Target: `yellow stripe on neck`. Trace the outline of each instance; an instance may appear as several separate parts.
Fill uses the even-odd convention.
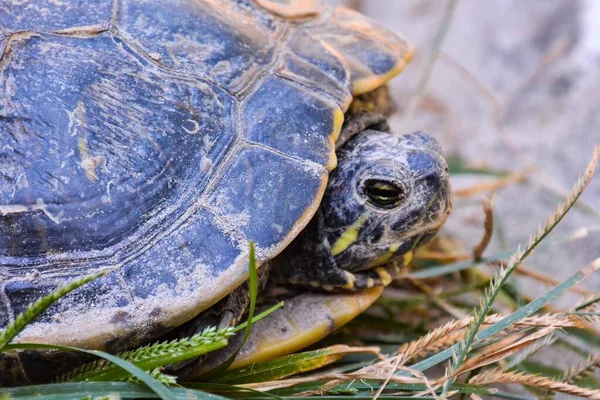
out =
[[[351,225],[345,230],[332,246],[332,255],[335,256],[339,254],[344,251],[357,240],[359,231],[362,226],[367,219],[367,215],[363,214]]]
[[[374,267],[385,264],[392,258],[397,251],[399,249],[400,245],[399,243],[395,243],[391,245],[390,244],[389,250],[385,253],[376,258],[375,260],[368,265],[369,268]]]
[[[412,260],[413,258],[414,253],[412,251],[408,251],[410,252],[405,253],[403,257],[403,264],[404,266],[408,266]]]

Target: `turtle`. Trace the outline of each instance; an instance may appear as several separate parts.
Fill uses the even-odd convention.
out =
[[[413,55],[413,47],[402,37],[346,6],[329,7],[313,0],[0,0],[0,330],[32,302],[83,275],[105,274],[56,302],[18,336],[17,341],[75,346],[117,352],[170,335],[192,332],[207,324],[232,324],[240,318],[246,307],[245,285],[248,275],[249,242],[255,243],[261,284],[284,283],[298,289],[286,311],[277,315],[309,320],[305,328],[278,350],[249,350],[239,359],[249,363],[260,353],[276,356],[314,342],[321,317],[331,328],[346,321],[374,300],[409,260],[413,250],[429,241],[444,224],[452,207],[448,168],[437,140],[423,132],[392,134],[387,119],[395,108],[386,83],[403,70]],[[0,385],[44,381],[77,361],[70,355],[24,351],[0,356]]]

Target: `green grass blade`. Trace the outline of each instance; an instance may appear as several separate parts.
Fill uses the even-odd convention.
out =
[[[0,400],[59,400],[85,398],[87,397],[96,398],[107,396],[112,399],[114,398],[127,399],[152,398],[160,398],[160,396],[143,385],[119,382],[80,382],[76,383],[66,383],[28,386],[12,388],[3,388],[0,396]],[[225,398],[220,396],[196,390],[176,388],[167,389],[172,397],[177,400],[220,400]]]
[[[263,392],[253,389],[233,385],[220,383],[200,382],[187,382],[182,385],[187,388],[203,390],[209,392],[225,394],[229,398],[252,398],[259,397],[271,399],[281,400],[282,398],[267,392]]]
[[[256,266],[255,244],[251,240],[250,244],[249,259],[249,279],[248,281],[250,300],[248,315],[248,321],[240,347],[241,348],[248,338],[251,332],[258,294],[258,274]],[[232,356],[227,367],[233,362],[238,352],[236,351],[235,355]]]
[[[166,342],[157,343],[119,354],[118,356],[144,370],[149,371],[208,353],[225,347],[228,343],[228,338],[233,335],[233,328],[227,328],[217,331],[213,328],[209,328],[201,333],[188,338],[184,338]],[[84,365],[65,376],[63,380],[74,381],[101,381],[120,380],[127,378],[118,367],[100,360],[99,362]]]
[[[495,393],[497,389],[475,385],[460,383],[456,383],[452,385],[451,390],[460,393],[466,394],[489,395]],[[429,389],[423,384],[403,384],[394,382],[390,382],[386,385],[386,389],[394,390],[407,391],[423,392]],[[353,382],[352,385],[345,385],[345,387],[360,389],[376,389],[383,383],[366,380],[362,381]],[[438,393],[441,389],[437,389]]]
[[[577,311],[578,311],[586,308],[596,303],[600,302],[600,295],[598,295],[587,301],[581,304],[574,309]]]
[[[342,345],[338,345],[321,349],[280,357],[276,359],[244,367],[228,372],[217,380],[222,383],[237,384],[272,381],[293,375],[317,369],[336,361],[348,354],[356,353],[357,350],[347,346]]]
[[[510,393],[499,391],[489,396],[496,398],[499,398],[513,400],[538,400],[538,398],[534,397],[529,397]]]
[[[227,340],[236,332],[244,328],[248,323],[244,323],[234,328],[227,328],[217,331],[213,328],[207,328],[202,333],[186,338],[165,342],[161,342],[145,346],[134,350],[119,354],[118,356],[146,371],[172,364],[217,350],[227,345]],[[123,378],[122,371],[117,367],[103,360],[83,365],[65,376],[60,380],[67,381],[98,381],[119,380]],[[282,306],[284,303],[280,303],[256,316],[251,321],[255,322]]]
[[[247,321],[245,327],[244,335],[241,342],[238,347],[226,361],[213,370],[202,376],[200,379],[203,380],[211,379],[224,373],[234,361],[240,351],[245,343],[251,332],[251,329],[254,322],[254,316],[258,294],[258,274],[256,264],[255,246],[254,242],[250,241],[249,258],[249,277],[248,282],[250,301]]]
[[[466,174],[481,175],[499,177],[507,177],[511,175],[511,172],[507,171],[491,169],[492,168],[474,167],[469,165],[463,158],[457,157],[447,157],[446,160],[448,165],[449,171],[451,175]]]
[[[88,350],[79,348],[63,346],[40,344],[13,344],[9,346],[10,350],[50,350],[73,351],[80,352],[100,357],[109,361],[130,374],[145,384],[162,399],[167,400],[175,400],[176,398],[172,394],[167,387],[166,387],[146,372],[138,367],[116,356],[97,350]]]
[[[357,394],[369,393],[372,399],[373,394],[383,385],[383,381],[378,381],[366,379],[342,383],[331,388],[329,393],[338,391],[351,390],[356,391]],[[303,392],[310,391],[317,391],[323,386],[324,382],[320,381],[305,383],[286,388],[272,390],[269,394],[274,394],[283,398],[288,398]],[[476,385],[455,383],[450,390],[464,394],[474,394],[482,396],[486,396],[496,393],[498,389]],[[385,388],[396,392],[400,391],[406,393],[411,392],[420,393],[428,390],[425,384],[417,383],[407,383],[389,382]],[[442,388],[438,388],[436,392],[440,392]]]
[[[280,301],[280,302],[271,307],[255,316],[252,319],[245,322],[236,326],[233,330],[236,332],[243,330],[241,329],[246,329],[249,322],[253,324],[259,321],[269,315],[273,312],[280,308],[285,304],[284,301]]]
[[[544,306],[558,298],[572,287],[585,279],[600,268],[600,257],[582,270],[577,272],[562,283],[530,303],[522,307],[518,310],[492,325],[480,331],[477,337],[476,343],[480,343],[499,333],[516,322],[538,311]],[[458,350],[458,344],[453,346],[410,366],[410,368],[419,371],[424,371],[452,357]],[[400,371],[397,375],[406,375],[406,372]]]
[[[0,351],[3,351],[8,344],[30,323],[55,302],[69,293],[78,288],[104,275],[110,271],[98,274],[88,275],[58,288],[52,293],[37,300],[33,303],[29,305],[25,311],[17,316],[14,321],[7,325],[0,335]]]

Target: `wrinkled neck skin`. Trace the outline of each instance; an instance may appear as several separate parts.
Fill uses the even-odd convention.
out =
[[[438,143],[429,135],[419,132],[407,134],[398,134],[371,129],[381,129],[382,124],[366,126],[363,120],[353,122],[352,117],[377,121],[372,115],[382,115],[364,108],[355,113],[347,114],[345,126],[360,126],[361,130],[348,135],[337,150],[338,166],[330,175],[328,185],[319,209],[308,225],[287,249],[272,262],[271,273],[280,281],[314,287],[335,288],[352,288],[348,281],[396,261],[402,263],[413,250],[429,241],[444,224],[452,207],[447,166]],[[380,190],[382,183],[384,188],[396,188],[397,201],[389,201],[388,192]],[[387,202],[381,202],[381,195]]]

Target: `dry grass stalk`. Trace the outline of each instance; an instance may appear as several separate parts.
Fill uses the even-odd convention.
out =
[[[437,32],[431,53],[423,69],[423,72],[415,95],[411,97],[404,111],[404,118],[401,125],[405,126],[410,125],[410,121],[412,120],[414,113],[424,96],[435,64],[439,56],[443,42],[451,25],[458,0],[449,0],[446,4],[442,20]]]
[[[588,356],[587,360],[574,367],[570,369],[565,373],[563,378],[567,383],[574,384],[587,377],[592,375],[595,369],[600,368],[600,354],[597,353],[592,355]]]
[[[398,356],[392,358],[394,358],[393,367],[393,369],[389,371],[387,376],[385,380],[381,386],[379,388],[376,393],[373,397],[373,400],[377,400],[381,394],[382,394],[392,377],[395,372],[399,367],[402,357]],[[437,396],[434,389],[430,392],[436,397],[437,400]]]
[[[491,355],[502,351],[509,348],[527,336],[531,331],[530,329],[521,330],[514,332],[507,330],[501,332],[492,338],[483,343],[482,350],[474,354],[471,359],[467,359],[464,365],[470,365],[469,363],[477,362],[477,360],[485,358],[487,355]]]
[[[431,344],[425,351],[416,355],[415,358],[420,359],[430,355],[446,349],[460,342],[464,337],[464,330],[460,330],[458,331],[452,332],[446,336],[442,337],[441,339],[436,342]]]
[[[512,88],[507,93],[501,100],[497,99],[492,90],[487,86],[473,73],[469,70],[460,62],[445,52],[441,54],[443,60],[466,80],[472,83],[475,88],[486,98],[492,107],[493,114],[492,121],[503,143],[517,155],[520,156],[525,164],[534,164],[532,157],[528,154],[513,140],[506,133],[501,122],[503,112],[504,114],[505,105],[511,103],[511,98],[517,94],[520,90],[528,84],[545,68],[566,52],[569,48],[569,40],[561,40],[547,52],[543,56],[538,64],[530,71],[526,74],[524,79],[519,82]]]
[[[492,238],[494,226],[493,201],[493,195],[492,199],[484,198],[482,204],[485,216],[484,227],[484,234],[480,242],[473,250],[473,256],[474,260],[479,261],[482,257],[485,250],[488,246]]]
[[[587,325],[583,319],[576,315],[557,313],[549,313],[536,316],[528,317],[516,322],[514,326],[521,327],[550,327],[550,326],[558,328],[576,328],[583,329],[587,327]],[[488,319],[486,318],[485,324],[492,324],[500,320],[505,317],[498,315],[493,315]]]
[[[555,331],[558,328],[554,326],[549,326],[539,330],[516,341],[512,338],[507,338],[491,346],[486,348],[484,352],[478,356],[467,360],[454,374],[457,376],[465,373],[497,362],[525,350],[526,348]]]
[[[363,1],[361,0],[346,0],[345,3],[346,6],[357,11],[361,12],[363,8]]]
[[[422,395],[429,395],[438,400],[438,397],[435,391],[439,385],[434,386],[422,372],[404,367],[398,366],[399,357],[391,357],[371,366],[365,367],[358,371],[348,375],[353,375],[355,381],[357,375],[372,374],[381,374],[385,373],[387,376],[372,400],[376,400],[380,396],[388,383],[392,380],[397,381],[397,379],[392,379],[396,371],[401,370],[405,371],[417,378],[419,383],[423,383],[427,388]],[[336,379],[328,382],[323,385],[317,390],[306,391],[296,394],[300,397],[317,396],[322,396],[335,387],[347,380],[340,379]],[[381,376],[377,379],[382,380]],[[362,379],[369,379],[367,378],[359,378]]]
[[[431,331],[424,336],[414,341],[402,345],[399,350],[399,358],[402,358],[402,364],[403,364],[420,354],[430,352],[433,347],[436,343],[452,334],[454,334],[465,327],[471,321],[472,317],[467,317],[462,319],[451,321]],[[462,338],[462,332],[460,332],[460,337]]]
[[[465,253],[449,254],[444,251],[434,251],[422,248],[418,250],[415,256],[415,259],[420,260],[435,261],[447,263],[470,260],[473,259],[471,255]]]
[[[476,375],[469,380],[469,384],[480,385],[487,385],[499,383],[509,384],[513,383],[535,387],[586,398],[596,399],[600,399],[600,390],[594,390],[586,389],[564,382],[555,381],[546,377],[519,372],[504,372],[498,369],[492,369]]]
[[[471,316],[451,321],[431,331],[422,337],[414,341],[402,345],[399,350],[399,355],[403,358],[400,366],[417,356],[446,348],[456,343],[462,339],[464,335],[464,328],[470,324],[473,318]],[[539,316],[528,317],[516,322],[514,326],[517,330],[525,327],[543,327],[566,328],[585,328],[586,324],[579,316],[564,314],[546,314]],[[506,316],[497,314],[488,316],[484,322],[483,326],[495,324]]]
[[[439,398],[436,393],[434,387],[423,373],[412,369],[400,366],[401,358],[400,356],[397,356],[381,362],[379,364],[388,363],[392,364],[383,383],[379,388],[375,395],[374,394],[373,400],[377,400],[382,393],[385,389],[387,385],[394,376],[394,375],[399,369],[407,372],[418,378],[422,379],[427,389],[422,395],[431,395],[434,399],[438,400]],[[363,368],[363,370],[368,370],[373,367],[373,366]],[[377,367],[376,363],[374,366]]]
[[[393,358],[390,358],[383,361],[362,369],[355,372],[345,374],[341,373],[334,373],[295,378],[273,381],[245,384],[239,386],[242,387],[260,391],[267,391],[284,388],[301,384],[324,381],[334,381],[338,384],[344,382],[366,379],[367,380],[384,381],[388,377],[390,369],[394,371]],[[415,384],[424,384],[428,387],[432,386],[421,372],[402,368],[411,373],[414,377],[396,375],[392,373],[390,381],[400,383]]]
[[[521,352],[514,357],[508,364],[505,369],[510,369],[516,366],[536,353],[540,350],[546,347],[551,345],[558,339],[558,335],[553,333],[549,335],[544,338],[533,343]]]
[[[301,397],[324,396],[336,386],[340,384],[342,382],[335,380],[328,382],[319,387],[319,389],[315,390],[311,390],[300,392],[296,394],[299,397]]]
[[[597,333],[599,333],[590,325],[597,322],[600,321],[600,316],[597,312],[591,313],[587,313],[578,312],[577,316],[581,318],[582,320],[587,322],[591,324],[587,327],[593,330]]]

